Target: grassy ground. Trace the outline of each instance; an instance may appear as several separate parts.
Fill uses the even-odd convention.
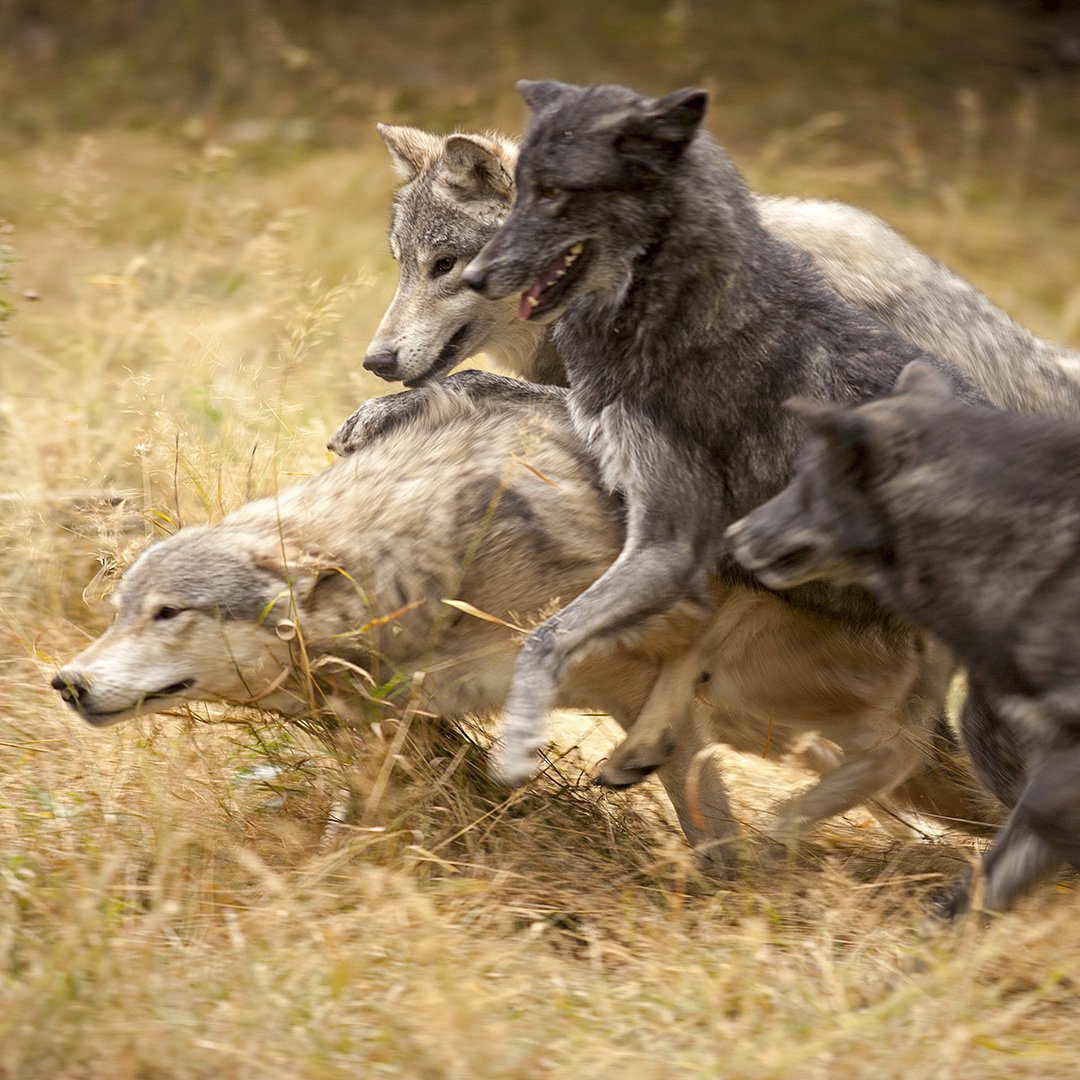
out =
[[[135,6],[85,5],[63,31],[54,19],[4,11],[11,51],[1,59],[4,242],[14,252],[0,298],[15,309],[0,344],[0,939],[0,1076],[17,1078],[707,1076],[759,1077],[1071,1077],[1080,1058],[1079,933],[1068,885],[1045,889],[1010,916],[944,933],[926,926],[925,894],[973,855],[961,842],[897,843],[860,814],[823,830],[795,865],[766,867],[749,855],[743,878],[720,888],[701,882],[655,795],[599,795],[578,781],[612,736],[597,720],[564,720],[561,760],[537,787],[505,799],[484,782],[482,752],[471,734],[415,725],[402,754],[376,731],[344,746],[251,714],[208,709],[92,732],[65,714],[46,683],[52,668],[107,624],[103,597],[116,570],[151,534],[209,518],[326,463],[325,438],[361,397],[385,391],[358,363],[395,280],[382,236],[392,176],[370,120],[516,128],[522,113],[505,89],[517,75],[613,76],[655,89],[702,81],[719,91],[711,129],[729,143],[757,188],[843,198],[871,206],[1043,334],[1080,344],[1078,78],[1058,62],[1046,23],[995,4],[794,5],[623,5],[586,16],[580,6],[425,5],[304,19],[296,9],[187,3],[144,25]],[[801,774],[734,757],[729,764],[739,810],[752,827]],[[344,789],[359,791],[365,812],[355,826],[332,823]]]

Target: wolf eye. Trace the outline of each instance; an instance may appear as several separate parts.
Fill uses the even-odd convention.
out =
[[[455,257],[447,256],[443,256],[434,261],[432,265],[431,272],[431,277],[438,277],[443,276],[451,271],[456,264],[457,260]]]
[[[175,618],[181,613],[183,609],[177,606],[165,605],[161,605],[154,613],[153,618],[155,621],[162,620],[169,620]]]
[[[561,197],[563,191],[555,186],[547,185],[536,185],[535,190],[537,198],[542,201],[553,201]]]

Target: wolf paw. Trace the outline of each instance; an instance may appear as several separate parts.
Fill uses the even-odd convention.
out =
[[[514,788],[522,786],[535,776],[539,767],[539,761],[535,752],[508,747],[505,743],[499,742],[492,749],[489,767],[489,775],[494,782],[503,787]]]
[[[364,401],[340,426],[327,444],[327,448],[341,457],[352,453],[409,420],[423,411],[425,395],[415,389]]]
[[[674,748],[674,740],[670,732],[666,732],[658,740],[636,745],[629,738],[622,743],[601,766],[594,780],[597,785],[618,789],[626,788],[642,782],[666,761]]]

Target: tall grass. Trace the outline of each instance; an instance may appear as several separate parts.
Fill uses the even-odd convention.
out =
[[[944,933],[925,920],[925,897],[974,857],[961,842],[899,843],[859,813],[822,829],[796,860],[775,863],[748,849],[742,875],[726,884],[702,882],[656,794],[601,795],[583,781],[613,736],[597,718],[563,717],[556,760],[538,786],[506,797],[483,778],[483,733],[425,721],[372,724],[357,705],[337,732],[234,709],[203,708],[96,732],[72,719],[46,684],[54,665],[107,625],[110,581],[148,539],[227,510],[325,464],[324,440],[361,398],[385,391],[358,363],[395,280],[382,235],[393,180],[369,119],[513,126],[521,112],[501,86],[533,71],[534,40],[557,74],[588,80],[596,71],[630,80],[655,52],[662,61],[646,78],[671,84],[715,77],[722,94],[713,119],[757,187],[864,202],[976,281],[1021,319],[1050,337],[1080,338],[1075,189],[1078,144],[1061,136],[1076,84],[1002,83],[959,97],[905,76],[876,90],[854,28],[825,25],[852,7],[812,4],[785,30],[775,5],[730,25],[729,68],[715,66],[695,5],[631,6],[625,27],[605,8],[603,40],[569,7],[553,6],[551,24],[587,43],[576,60],[560,57],[533,9],[466,4],[460,13],[365,8],[305,27],[292,10],[252,5],[247,20],[185,3],[162,23],[138,24],[138,6],[86,5],[33,75],[26,54],[3,70],[26,74],[5,146],[0,316],[0,459],[0,1076],[67,1078],[408,1076],[1069,1077],[1080,1055],[1075,972],[1080,943],[1069,884],[1043,890],[1010,916]],[[738,810],[752,833],[779,794],[807,782],[802,773],[732,756],[727,765]],[[739,46],[770,41],[823,84],[810,98],[790,74],[768,89],[764,63]],[[482,76],[436,34],[490,24]],[[938,53],[936,5],[894,7],[923,28],[916,68]],[[368,27],[372,70],[349,74],[347,40],[328,28]],[[794,47],[816,42],[843,60],[836,84]],[[252,67],[200,47],[220,36],[249,42]],[[424,90],[415,69],[428,59],[453,75]],[[1007,15],[966,6],[975,25],[1014,28]],[[1021,47],[994,39],[995,57]],[[307,114],[315,129],[284,127]]]

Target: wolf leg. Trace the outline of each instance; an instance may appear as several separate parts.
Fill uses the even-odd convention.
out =
[[[991,707],[976,683],[971,682],[961,711],[959,723],[962,742],[970,757],[975,774],[981,784],[1007,807],[1015,805],[1025,785],[1030,748],[1023,736],[1009,720],[998,715]]]
[[[798,838],[819,822],[842,813],[885,794],[913,773],[923,760],[923,751],[909,733],[897,732],[873,746],[860,752],[849,752],[841,764],[807,791],[782,805],[769,832],[774,838],[788,841]]]
[[[661,545],[627,546],[607,571],[572,603],[529,633],[518,657],[513,684],[493,750],[492,775],[500,782],[510,786],[526,782],[537,770],[536,754],[546,742],[546,717],[566,670],[601,645],[614,643],[649,616],[662,615],[687,598],[708,595],[703,585],[696,589],[698,571],[692,544],[671,542]]]
[[[685,835],[698,856],[700,868],[708,875],[724,875],[734,862],[741,831],[731,812],[720,756],[711,752],[713,744],[707,725],[699,722],[691,710],[676,730],[673,749],[656,773],[673,807]]]
[[[1007,910],[1023,895],[1065,863],[1080,865],[1080,746],[1062,750],[1052,750],[1032,772],[1031,778],[1020,797],[1006,826],[985,857],[983,867],[985,877],[984,906],[990,910]]]
[[[410,390],[367,400],[343,422],[327,444],[328,449],[342,457],[403,425],[413,422],[427,415],[439,415],[439,410],[462,400],[489,403],[547,403],[564,401],[567,392],[565,388],[548,386],[476,370],[465,370],[443,380]]]
[[[701,648],[694,648],[681,657],[663,665],[650,696],[628,735],[601,766],[596,779],[599,784],[614,788],[624,788],[639,783],[665,763],[679,746],[683,732],[690,728],[694,691],[702,670]]]

